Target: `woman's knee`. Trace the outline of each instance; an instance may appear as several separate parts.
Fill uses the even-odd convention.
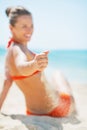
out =
[[[76,105],[74,97],[71,95],[70,94],[71,99],[70,110],[69,111],[69,115],[73,114],[77,114]]]

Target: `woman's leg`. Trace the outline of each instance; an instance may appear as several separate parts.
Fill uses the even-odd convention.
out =
[[[63,72],[57,71],[53,74],[53,82],[55,83],[56,87],[56,91],[57,91],[59,95],[64,94],[62,93],[69,95],[71,100],[70,108],[68,116],[69,115],[73,114],[71,113],[76,113],[75,103],[74,98],[72,93],[72,89],[71,89],[70,85],[62,73]]]

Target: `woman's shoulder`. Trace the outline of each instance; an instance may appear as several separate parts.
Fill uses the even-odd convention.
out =
[[[8,50],[14,55],[15,55],[23,53],[23,51],[18,45],[14,45]]]
[[[26,59],[26,56],[22,49],[18,46],[17,45],[13,45],[15,46],[11,46],[8,50],[7,55],[8,58],[11,58],[16,59],[14,58],[19,57],[20,59],[24,59],[22,58]]]

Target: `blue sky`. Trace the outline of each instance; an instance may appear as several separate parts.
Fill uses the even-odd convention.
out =
[[[22,5],[32,12],[34,24],[34,32],[31,40],[28,46],[31,48],[36,49],[36,48],[41,49],[47,50],[48,49],[87,49],[87,0],[42,0],[16,0],[0,0],[0,48],[1,46],[5,47],[8,39],[11,35],[8,26],[8,19],[5,14],[5,9],[10,6]]]

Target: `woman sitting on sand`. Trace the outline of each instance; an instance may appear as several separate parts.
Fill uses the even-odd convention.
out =
[[[70,115],[73,112],[74,108],[74,101],[71,93],[69,84],[68,83],[62,75],[61,73],[57,72],[54,75],[52,80],[51,78],[51,84],[46,78],[44,71],[48,64],[48,51],[40,53],[41,54],[36,54],[30,51],[27,47],[27,45],[31,38],[33,31],[33,22],[31,13],[23,7],[18,6],[13,8],[8,8],[6,9],[6,13],[9,18],[9,24],[10,30],[12,34],[12,37],[8,44],[8,50],[6,58],[5,72],[5,76],[6,78],[4,82],[3,89],[0,98],[0,109],[2,105],[9,89],[12,84],[13,80],[15,82],[24,95],[26,103],[26,111],[27,115],[45,115],[55,117],[62,117]]]

